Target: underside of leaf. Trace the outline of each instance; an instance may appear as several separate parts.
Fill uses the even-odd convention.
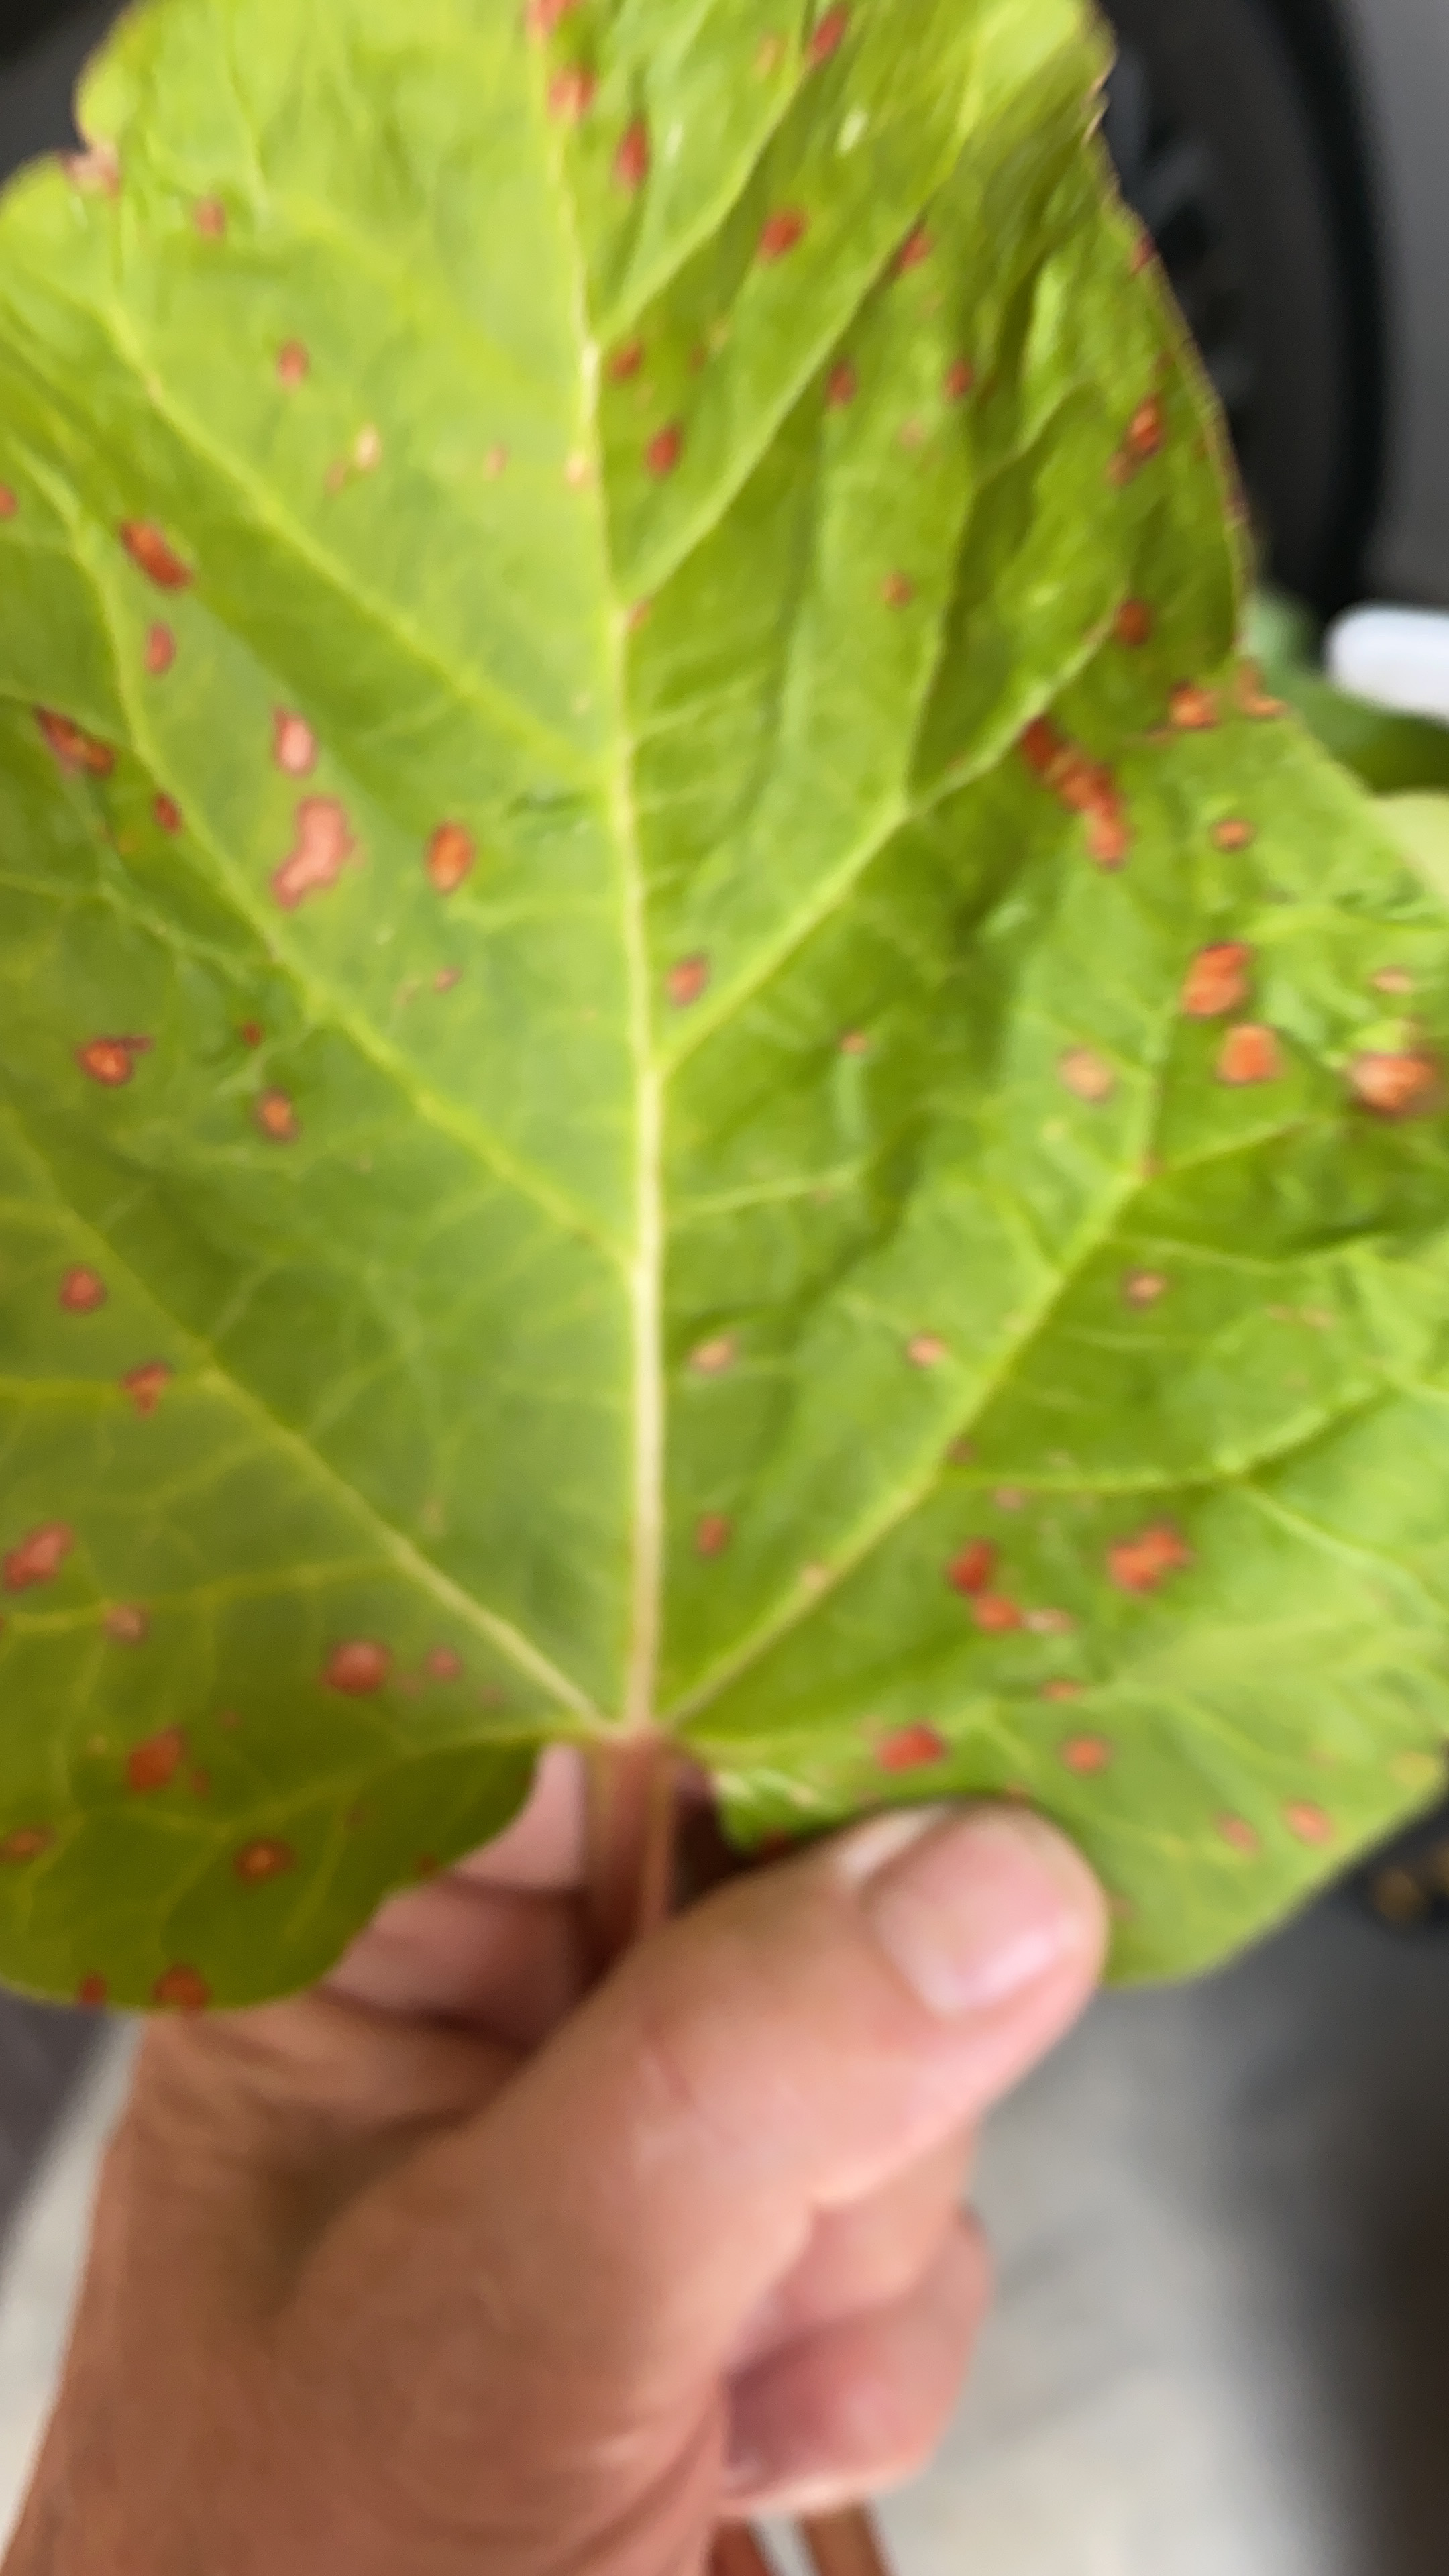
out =
[[[23,177],[0,215],[0,1971],[37,1991],[160,2006],[248,2002],[319,1974],[383,1894],[478,1843],[517,1807],[540,1743],[660,1729],[713,1769],[742,1836],[805,1833],[893,1797],[1020,1795],[1064,1823],[1109,1883],[1123,1975],[1178,1973],[1242,1942],[1440,1781],[1449,1618],[1444,1097],[1449,925],[1431,873],[1274,703],[1237,649],[1240,555],[1218,421],[1141,235],[1113,197],[1095,137],[1105,49],[1072,0],[690,0],[161,0],[128,18],[83,93],[84,155]]]

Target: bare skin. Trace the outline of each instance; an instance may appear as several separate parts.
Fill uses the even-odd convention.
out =
[[[153,2027],[105,2173],[81,2311],[52,2430],[3,2576],[700,2576],[718,2519],[825,2509],[898,2483],[928,2458],[950,2411],[988,2293],[983,2249],[958,2207],[974,2124],[1064,2031],[1094,1987],[1104,1945],[1101,1897],[1081,1862],[1038,1819],[1006,1810],[946,1811],[874,1825],[713,1896],[584,1995],[581,1797],[570,1757],[554,1756],[520,1825],[458,1874],[389,1905],[323,1991],[261,2012]]]

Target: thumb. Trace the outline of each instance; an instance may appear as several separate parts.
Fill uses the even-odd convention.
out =
[[[1104,1902],[1084,1863],[1041,1819],[1019,1810],[988,1807],[881,1818],[785,1867],[733,1884],[634,1953],[478,2121],[443,2141],[410,2176],[415,2202],[403,2220],[415,2260],[426,2230],[462,2300],[507,2325],[511,2373],[537,2371],[554,2404],[646,2420],[719,2375],[756,2307],[801,2257],[821,2216],[873,2194],[981,2114],[1063,2033],[1096,1983],[1104,1947]],[[420,2348],[459,2353],[468,2338],[439,2338],[436,2306],[417,2318]]]

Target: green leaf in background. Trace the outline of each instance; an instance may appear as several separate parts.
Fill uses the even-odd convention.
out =
[[[1449,727],[1430,718],[1396,712],[1343,690],[1323,672],[1319,624],[1309,609],[1281,593],[1265,589],[1252,599],[1245,624],[1245,642],[1263,670],[1266,687],[1278,694],[1331,754],[1380,796],[1449,788]]]
[[[0,212],[0,1422],[0,1970],[32,1989],[139,2003],[244,2002],[316,1975],[385,1890],[464,1851],[513,1810],[541,1741],[661,1727],[713,1768],[742,1835],[810,1830],[885,1798],[974,1791],[1030,1797],[1081,1840],[1115,1896],[1120,1974],[1183,1971],[1237,1944],[1437,1785],[1449,1706],[1449,1259],[1438,1053],[1449,1017],[1449,923],[1372,811],[1239,662],[1219,430],[1150,260],[1091,143],[1105,49],[1072,0],[531,0],[167,0],[130,18],[84,92],[85,156],[23,178]]]

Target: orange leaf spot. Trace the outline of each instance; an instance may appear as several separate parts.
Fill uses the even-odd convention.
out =
[[[109,1987],[107,1979],[98,1972],[91,1972],[81,1979],[76,1989],[75,2001],[78,2006],[89,2009],[102,2009],[109,2001]]]
[[[1114,803],[1094,807],[1087,816],[1087,835],[1089,855],[1105,872],[1115,872],[1124,863],[1132,844],[1132,829],[1122,805]]]
[[[1254,952],[1249,945],[1239,942],[1220,942],[1202,949],[1194,960],[1181,993],[1181,1010],[1192,1019],[1211,1019],[1225,1016],[1241,1008],[1248,998]]]
[[[150,628],[147,636],[144,655],[145,668],[150,676],[163,677],[173,665],[176,655],[176,639],[171,629],[163,623],[155,623]]]
[[[987,1593],[973,1599],[973,1614],[976,1626],[985,1634],[1006,1634],[1020,1629],[1024,1624],[1022,1612],[1018,1604],[1007,1598]]]
[[[1214,827],[1211,837],[1216,847],[1223,852],[1234,854],[1244,851],[1254,844],[1258,836],[1256,826],[1242,818],[1227,818]]]
[[[1129,598],[1122,603],[1115,618],[1113,631],[1116,641],[1125,648],[1135,650],[1144,647],[1151,639],[1155,626],[1155,615],[1151,605],[1138,598]]]
[[[5,1590],[19,1592],[54,1580],[74,1546],[74,1532],[68,1524],[57,1522],[42,1525],[26,1535],[17,1547],[4,1557],[1,1569]]]
[[[1205,731],[1215,729],[1220,719],[1218,699],[1212,690],[1193,684],[1182,684],[1174,690],[1169,701],[1169,721],[1178,731]]]
[[[300,714],[277,708],[273,722],[273,754],[275,765],[287,775],[298,778],[310,775],[316,764],[318,747],[313,729]]]
[[[249,1020],[239,1025],[238,1034],[243,1044],[252,1049],[260,1046],[264,1039],[264,1032],[261,1024],[254,1020]]]
[[[1239,668],[1237,685],[1239,704],[1246,715],[1255,721],[1270,721],[1283,717],[1287,711],[1285,702],[1265,691],[1261,670],[1252,661],[1244,661]]]
[[[674,473],[680,461],[684,445],[684,431],[680,423],[671,423],[659,431],[649,443],[645,451],[645,464],[647,472],[656,479],[666,479]]]
[[[476,845],[473,838],[462,825],[456,822],[444,822],[434,833],[428,845],[426,871],[434,890],[447,897],[459,889],[472,871],[476,861]]]
[[[1059,1755],[1066,1767],[1078,1776],[1087,1777],[1098,1775],[1109,1767],[1114,1757],[1114,1749],[1106,1739],[1091,1734],[1066,1739],[1059,1747]]]
[[[1135,463],[1144,464],[1154,458],[1164,448],[1166,433],[1166,417],[1162,400],[1155,395],[1146,399],[1133,414],[1126,433],[1125,448]]]
[[[331,888],[337,882],[356,847],[345,806],[335,797],[302,798],[296,809],[296,840],[286,860],[274,871],[271,882],[275,899],[282,910],[294,910],[312,894]]]
[[[1230,1848],[1246,1857],[1256,1856],[1262,1849],[1261,1836],[1247,1820],[1234,1814],[1223,1813],[1216,1820],[1216,1832]]]
[[[921,1334],[914,1337],[907,1345],[906,1356],[911,1365],[922,1370],[934,1369],[948,1358],[948,1346],[941,1338],[930,1334]]]
[[[1079,1682],[1068,1679],[1058,1679],[1043,1685],[1041,1696],[1049,1702],[1062,1703],[1073,1701],[1083,1696],[1084,1686]]]
[[[152,1990],[152,2000],[157,2007],[191,2013],[203,2011],[211,2001],[211,1989],[198,1970],[186,1963],[170,1966],[156,1981]]]
[[[1422,1053],[1367,1053],[1355,1059],[1350,1076],[1353,1095],[1360,1104],[1384,1118],[1395,1120],[1430,1114],[1439,1104],[1440,1094],[1439,1070],[1434,1058]]]
[[[128,1084],[133,1076],[136,1058],[149,1051],[152,1043],[149,1039],[133,1037],[107,1037],[96,1039],[77,1049],[77,1060],[82,1070],[102,1087],[119,1088]]]
[[[807,59],[812,68],[818,68],[830,60],[838,50],[848,30],[850,13],[846,6],[837,6],[829,9],[816,23],[809,38]]]
[[[724,1514],[707,1514],[698,1521],[695,1536],[696,1553],[705,1560],[717,1558],[728,1549],[733,1534],[731,1521]]]
[[[1323,1846],[1336,1839],[1337,1828],[1333,1820],[1320,1805],[1310,1801],[1287,1802],[1283,1809],[1284,1823],[1295,1838],[1310,1846]]]
[[[768,217],[760,234],[757,255],[761,264],[771,264],[788,255],[805,237],[809,227],[807,214],[796,208],[778,210]]]
[[[169,795],[158,793],[153,801],[153,814],[158,827],[172,835],[179,833],[183,827],[183,818],[180,808]]]
[[[1059,1077],[1066,1090],[1078,1099],[1090,1105],[1100,1105],[1111,1099],[1116,1089],[1116,1076],[1105,1061],[1088,1048],[1079,1047],[1067,1051],[1060,1057],[1058,1067]]]
[[[915,229],[907,238],[896,255],[894,272],[897,277],[903,276],[922,265],[931,257],[935,245],[925,225]]]
[[[556,120],[568,124],[577,124],[585,118],[592,106],[597,92],[597,79],[592,70],[582,66],[570,66],[559,72],[550,84],[548,102],[550,115]]]
[[[119,532],[122,544],[134,563],[157,586],[166,590],[177,590],[187,587],[195,576],[175,551],[164,534],[154,523],[133,521],[121,522]]]
[[[721,1336],[700,1344],[691,1355],[690,1365],[695,1372],[706,1377],[723,1374],[733,1366],[736,1356],[736,1345],[732,1336]]]
[[[905,1727],[884,1740],[877,1748],[875,1758],[878,1769],[890,1774],[900,1774],[937,1765],[947,1758],[949,1748],[943,1738],[933,1727],[923,1723]]]
[[[832,367],[827,386],[827,406],[831,409],[846,408],[854,402],[858,389],[857,369],[849,359],[841,359]]]
[[[258,1097],[253,1114],[256,1125],[270,1141],[289,1144],[297,1140],[300,1134],[300,1123],[294,1103],[289,1094],[279,1089],[270,1089]]]
[[[58,1302],[63,1311],[73,1314],[86,1315],[96,1312],[107,1303],[107,1289],[101,1276],[93,1269],[77,1266],[67,1270],[61,1283]]]
[[[51,1829],[41,1826],[16,1828],[0,1840],[0,1863],[8,1865],[22,1865],[41,1856],[53,1846],[55,1838]]]
[[[1267,1027],[1244,1023],[1227,1034],[1218,1059],[1217,1071],[1218,1079],[1230,1087],[1248,1087],[1269,1083],[1279,1078],[1283,1070],[1281,1052],[1275,1034]]]
[[[103,1623],[106,1636],[111,1642],[127,1645],[139,1645],[145,1641],[149,1632],[149,1620],[145,1611],[135,1605],[115,1604],[107,1612]]]
[[[975,372],[973,366],[964,358],[958,358],[948,367],[943,384],[943,394],[947,402],[953,404],[960,403],[969,397],[975,386]]]
[[[998,1551],[992,1543],[982,1539],[971,1540],[952,1560],[947,1567],[947,1581],[954,1590],[963,1595],[970,1596],[984,1594],[992,1581],[998,1560]]]
[[[677,1008],[688,1008],[700,999],[709,986],[711,970],[708,958],[699,953],[682,960],[671,969],[666,980],[666,990],[670,1003]]]
[[[308,378],[311,366],[310,352],[301,341],[293,340],[283,345],[277,355],[276,370],[280,383],[288,390],[296,389]]]
[[[861,1057],[867,1054],[870,1048],[870,1040],[868,1034],[859,1030],[849,1030],[843,1034],[839,1042],[841,1053],[853,1057]]]
[[[135,1746],[127,1757],[125,1777],[128,1790],[140,1794],[154,1793],[171,1785],[186,1758],[187,1748],[183,1729],[170,1726]]]
[[[92,737],[70,719],[43,708],[35,708],[36,720],[43,736],[61,768],[71,774],[85,774],[100,778],[110,777],[115,767],[115,754],[111,748]]]
[[[173,1372],[169,1365],[159,1360],[137,1366],[122,1377],[121,1386],[131,1397],[138,1415],[145,1417],[155,1412],[162,1394],[171,1381]]]
[[[425,1659],[425,1668],[430,1678],[436,1681],[447,1683],[456,1681],[462,1677],[464,1670],[463,1658],[453,1649],[448,1647],[437,1647],[430,1649]]]
[[[1193,1552],[1179,1531],[1166,1522],[1152,1524],[1137,1534],[1109,1547],[1107,1561],[1110,1578],[1119,1589],[1132,1594],[1154,1593],[1171,1575],[1193,1566]]]
[[[550,37],[578,4],[578,0],[528,0],[525,21],[527,33],[537,41]]]
[[[614,162],[615,182],[632,194],[643,185],[650,174],[652,159],[651,141],[648,123],[640,116],[626,130],[617,149]]]
[[[611,380],[616,383],[624,383],[636,377],[644,365],[645,349],[643,341],[636,339],[615,352],[609,361],[607,371]]]
[[[83,193],[102,194],[113,199],[119,195],[120,181],[119,156],[113,143],[103,141],[63,156],[62,165],[72,185]]]
[[[236,1875],[245,1884],[252,1885],[264,1883],[287,1873],[296,1867],[296,1855],[291,1846],[284,1841],[273,1839],[262,1839],[249,1844],[236,1854],[234,1864]]]
[[[11,519],[16,515],[18,508],[17,496],[9,486],[0,484],[0,521]]]
[[[193,208],[193,222],[197,231],[205,240],[223,240],[226,236],[228,225],[227,209],[219,200],[212,198],[198,201]]]
[[[909,606],[915,598],[915,585],[908,575],[898,570],[888,575],[882,583],[881,595],[885,605],[892,609],[899,610]]]
[[[1161,1274],[1144,1270],[1128,1272],[1123,1282],[1122,1291],[1124,1301],[1135,1310],[1144,1311],[1151,1309],[1168,1293],[1169,1281]]]
[[[388,1679],[392,1664],[391,1652],[386,1646],[374,1641],[358,1640],[338,1645],[332,1652],[324,1669],[323,1680],[328,1687],[345,1695],[359,1697],[370,1696],[382,1688]]]

